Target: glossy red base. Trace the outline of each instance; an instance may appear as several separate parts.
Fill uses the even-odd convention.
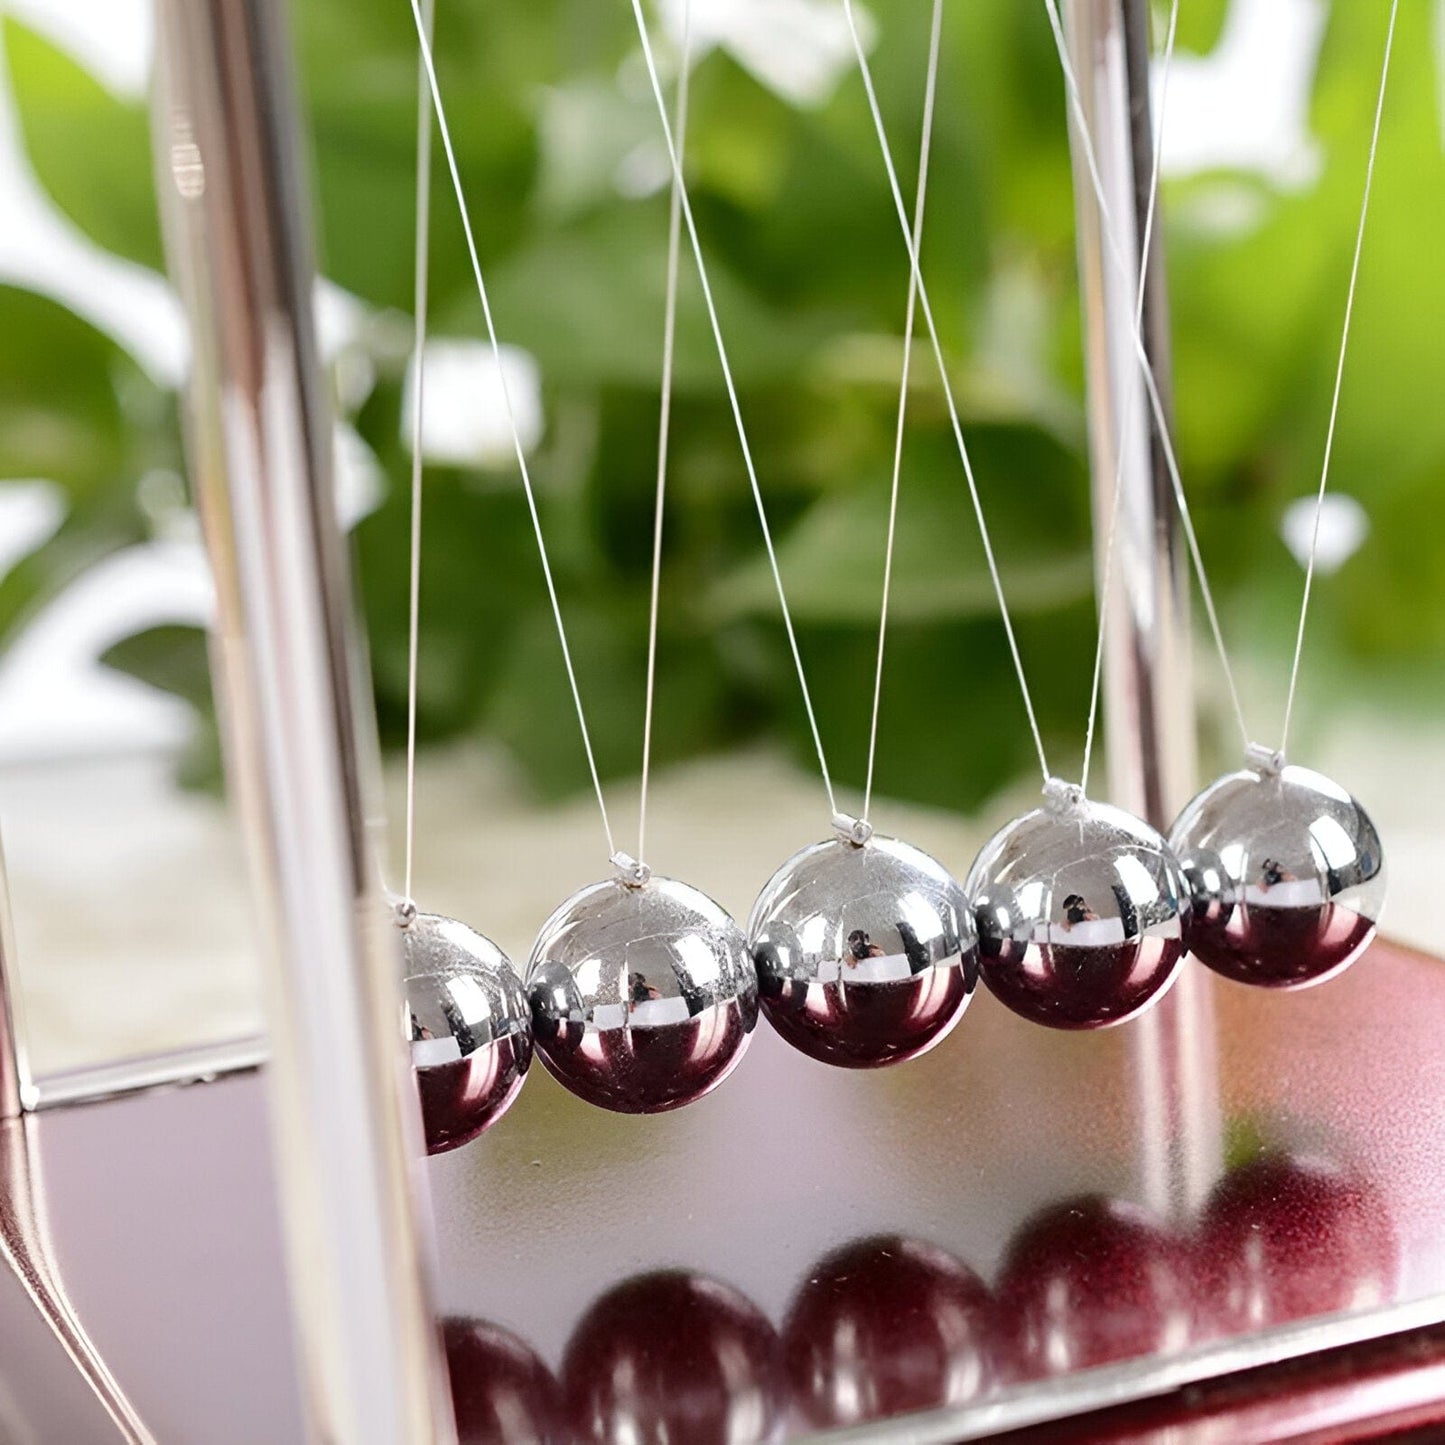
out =
[[[946,1405],[960,1406],[987,1392],[996,1375],[991,1342],[991,1297],[984,1283],[968,1267],[936,1247],[891,1234],[863,1240],[833,1252],[814,1267],[795,1297],[783,1327],[783,1351],[794,1403],[813,1426],[844,1427]]]
[[[1101,1029],[1134,1017],[1155,1000],[1171,983],[1185,951],[1181,940],[1148,936],[1105,947],[1052,944],[1007,945],[998,957],[981,952],[980,969],[985,984],[1000,1002],[1027,1020],[1050,1027],[1069,1030]]]
[[[436,1154],[457,1148],[476,1138],[507,1111],[522,1086],[533,1050],[526,1035],[502,1038],[455,1062],[414,1069],[419,1093],[427,1153]]]
[[[821,1062],[848,1068],[876,1068],[918,1057],[944,1039],[962,1017],[971,996],[977,973],[970,959],[956,967],[927,970],[911,978],[884,982],[785,983],[772,995],[765,986],[759,1002],[770,1024],[792,1047]]]
[[[607,1030],[586,1029],[580,1024],[569,1024],[550,1034],[538,1027],[534,1045],[549,1070],[565,1088],[588,1103],[617,1112],[633,1114],[661,1113],[692,1103],[714,1089],[734,1070],[749,1042],[749,1026],[737,1001],[709,1009],[685,1022],[649,1027],[630,1027]]]
[[[677,1442],[684,1445],[737,1445],[773,1439],[781,1423],[786,1399],[778,1358],[777,1338],[766,1317],[741,1295],[712,1279],[680,1271],[663,1271],[631,1279],[600,1298],[579,1322],[566,1347],[562,1368],[570,1440],[606,1445],[622,1442]]]
[[[564,1445],[569,1438],[564,1422],[560,1388],[542,1360],[520,1339],[495,1325],[475,1320],[455,1319],[444,1322],[443,1331],[459,1445]]]
[[[1372,1417],[1445,1390],[1445,1351],[1373,1383],[1344,1366],[1326,1418],[1290,1394],[1266,1421],[1238,1412],[1239,1384],[1210,1377],[1445,1315],[1445,1176],[1444,965],[1379,941],[1363,966],[1300,996],[1226,987],[1198,968],[1142,1028],[1077,1038],[1050,1036],[980,999],[966,1047],[938,1048],[911,1068],[883,1077],[817,1068],[765,1031],[736,1080],[689,1113],[645,1122],[585,1108],[542,1073],[480,1144],[426,1162],[439,1235],[438,1304],[448,1318],[494,1321],[513,1338],[470,1323],[448,1330],[459,1408],[483,1440],[548,1439],[548,1376],[534,1362],[572,1360],[605,1429],[622,1445],[631,1422],[672,1420],[670,1396],[691,1400],[688,1419],[731,1420],[733,1445],[813,1438],[826,1411],[890,1409],[916,1387],[922,1408],[942,1408],[981,1373],[986,1382],[970,1407],[916,1426],[932,1438],[958,1438],[1036,1420],[1040,1442],[1145,1436],[1072,1416],[1169,1388],[1179,1438],[1254,1442],[1297,1435],[1300,1422],[1359,1421],[1338,1438],[1373,1438]],[[0,1438],[112,1445],[117,1432],[57,1338],[53,1319],[72,1310],[156,1439],[216,1445],[299,1445],[307,1433],[294,1363],[263,1077],[246,1075],[58,1108],[0,1128]],[[729,1286],[695,1284],[678,1303],[604,1314],[599,1303],[678,1263]],[[1201,1169],[1169,1192],[1171,1230],[1126,1200],[1146,1195],[1146,1168],[1181,1146]],[[1181,1112],[1173,1084],[1203,1038],[1209,1094]],[[1089,1205],[1082,1221],[1047,1222],[1070,1204],[1103,1188],[1127,1202]],[[897,1291],[886,1280],[879,1230],[903,1239]],[[979,1340],[970,1269],[997,1288]],[[1216,1147],[1235,1160],[1257,1139],[1270,1150],[1216,1180]],[[721,1362],[736,1366],[739,1408],[727,1414]],[[1096,1360],[1128,1368],[1074,1377],[1067,1367]],[[759,1310],[785,1331],[786,1350],[756,1323]],[[699,1293],[739,1323],[731,1334]],[[1213,1186],[1206,1207],[1193,1209],[1194,1188]]]
[[[1187,920],[1188,948],[1201,962],[1222,975],[1241,983],[1273,988],[1297,988],[1323,982],[1343,971],[1363,952],[1375,934],[1374,922],[1336,903],[1312,907],[1271,908],[1246,903],[1226,912],[1197,914]]]

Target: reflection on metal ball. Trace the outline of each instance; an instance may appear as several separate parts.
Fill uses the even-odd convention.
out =
[[[483,1321],[455,1318],[444,1321],[442,1326],[459,1445],[564,1445],[570,1438],[565,1426],[559,1387],[545,1364],[528,1345],[504,1329]]]
[[[469,1142],[503,1115],[520,1089],[532,1056],[530,1013],[522,984],[505,953],[461,922],[438,915],[420,913],[402,931],[406,999],[409,1012],[412,1060],[419,1091],[428,1154],[441,1153]]]
[[[982,976],[990,991],[1010,1009],[1033,1022],[1065,1029],[1097,1029],[1134,1017],[1163,993],[1176,975],[1183,951],[1181,908],[1183,885],[1176,862],[1163,837],[1145,822],[1117,808],[1084,799],[1076,788],[1049,794],[1048,804],[1007,825],[983,848],[964,886],[974,908]]]
[[[1324,776],[1299,766],[1262,766],[1228,774],[1203,791],[1183,810],[1170,835],[1193,902],[1186,919],[1190,952],[1212,969],[1236,981],[1275,988],[1298,988],[1331,979],[1358,958],[1373,937],[1384,899],[1385,875],[1380,839],[1368,815],[1351,795]]]
[[[675,880],[654,876],[640,887],[612,879],[588,886],[564,902],[545,923],[534,946],[526,974],[536,1044],[550,1072],[568,1089],[589,1103],[624,1113],[655,1113],[691,1103],[721,1083],[741,1058],[757,1018],[757,981],[742,932],[728,913],[699,891]]]
[[[749,919],[748,938],[758,976],[761,1006],[770,1023],[786,1041],[814,1059],[846,1067],[875,1067],[914,1058],[937,1044],[961,1018],[977,981],[977,960],[972,919],[962,887],[935,859],[903,842],[874,835],[861,846],[835,839],[811,845],[785,862],[761,892]]]
[[[775,1332],[757,1308],[734,1290],[711,1279],[683,1271],[662,1271],[627,1280],[597,1301],[576,1326],[564,1353],[561,1371],[572,1440],[599,1445],[762,1445],[781,1435],[786,1400]]]
[[[811,1268],[790,1309],[783,1328],[784,1357],[794,1401],[810,1423],[821,1428],[846,1427],[924,1410],[962,1407],[985,1393],[994,1382],[993,1315],[990,1291],[970,1268],[937,1247],[891,1234],[862,1240],[839,1248]]]

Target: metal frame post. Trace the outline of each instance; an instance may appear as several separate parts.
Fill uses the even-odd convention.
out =
[[[13,921],[3,849],[0,849],[0,1120],[15,1118],[34,1105],[35,1093],[26,1058],[22,1003],[13,929]]]
[[[1119,267],[1103,234],[1098,202],[1074,117],[1070,114],[1080,286],[1083,311],[1097,573],[1102,584],[1106,543],[1119,489],[1110,593],[1099,600],[1107,625],[1104,696],[1110,798],[1165,831],[1194,790],[1197,767],[1186,556],[1160,435],[1141,383],[1134,331],[1139,269],[1154,154],[1149,85],[1148,0],[1065,0],[1066,32],[1114,234],[1127,266]],[[1203,1199],[1222,1163],[1212,990],[1202,970],[1188,965],[1170,994],[1131,1029],[1133,1075],[1145,1119],[1140,1158],[1143,1193],[1160,1213],[1188,1213]],[[1143,340],[1165,408],[1173,409],[1161,216],[1156,208],[1144,295]]]
[[[334,510],[331,421],[314,336],[312,266],[284,0],[160,0],[156,144],[170,265],[187,305],[193,346],[187,439],[189,467],[218,592],[213,664],[232,791],[245,824],[264,932],[263,964],[270,1040],[270,1099],[303,1395],[312,1438],[341,1445],[427,1445],[455,1438],[443,1357],[430,1303],[431,1250],[418,1110],[405,1041],[397,938],[381,895],[368,809],[378,768],[344,546]]]

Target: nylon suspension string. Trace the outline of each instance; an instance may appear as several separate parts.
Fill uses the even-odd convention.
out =
[[[850,824],[854,821],[839,813],[814,708],[777,559],[776,550],[736,388],[694,216],[683,175],[680,155],[669,117],[641,0],[630,0],[672,170],[683,221],[686,228],[754,503],[756,508],[786,634],[829,806],[836,824]]]
[[[1318,491],[1315,501],[1312,531],[1281,736],[1280,753],[1286,753],[1296,697],[1307,619],[1316,564],[1322,514],[1336,429],[1349,337],[1374,174],[1398,10],[1398,0],[1392,0],[1376,102],[1362,198],[1349,281]]]
[[[411,435],[406,762],[405,766],[404,883],[400,909],[403,920],[414,916],[413,877],[415,826],[415,793],[422,515],[424,383],[428,309],[428,280],[431,180],[430,174],[432,133],[431,106],[424,66],[419,58],[415,214],[413,379],[414,383]],[[434,32],[434,0],[422,0],[422,26],[429,42]]]
[[[994,552],[939,335],[902,194],[866,54],[856,22],[852,0],[843,0],[843,7],[909,259],[912,279],[938,368],[953,433],[962,464],[980,536],[1039,763],[1046,784],[1051,776],[1036,714]]]
[[[664,519],[674,366],[677,300],[679,277],[681,228],[681,167],[671,177],[662,370],[660,392],[657,469],[655,500],[642,755],[639,798],[638,860],[646,859],[646,834],[653,724]],[[675,132],[680,158],[685,152],[691,56],[691,0],[683,0],[683,26],[675,104]]]
[[[866,823],[870,820],[895,543],[902,460],[917,303],[917,282],[910,270],[907,298],[902,361],[892,469],[876,664],[870,723],[862,820]],[[941,42],[943,0],[933,0],[913,227],[914,250],[921,250]]]
[[[1130,374],[1122,425],[1115,439],[1116,463],[1099,594],[1099,619],[1080,783],[1081,791],[1087,792],[1100,699],[1111,582],[1123,486],[1127,439],[1134,428],[1143,380],[1135,368]],[[1135,333],[1142,334],[1148,275],[1152,254],[1162,161],[1162,152],[1168,92],[1177,27],[1180,0],[1172,0],[1162,57],[1158,112],[1154,119],[1154,137],[1145,221],[1139,247],[1139,271],[1133,318]]]
[[[470,263],[476,285],[511,436],[583,745],[610,857],[617,854],[571,652],[545,542],[535,492],[505,372],[500,343],[478,253],[475,236],[437,78],[432,49],[420,0],[410,1],[437,127],[459,211]]]
[[[1134,329],[1132,341],[1157,430],[1186,541],[1243,746],[1248,750],[1250,738],[1234,673],[1227,650],[1182,480],[1170,428],[1140,328]],[[1105,248],[1119,276],[1127,284],[1132,278],[1118,239],[1099,170],[1094,143],[1055,0],[1044,1],[1064,79],[1067,94],[1097,205]]]

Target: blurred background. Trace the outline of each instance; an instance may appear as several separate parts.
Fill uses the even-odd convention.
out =
[[[164,275],[147,130],[153,20],[145,0],[0,0],[0,805],[36,1065],[44,1070],[258,1029],[242,851],[223,799],[205,644],[211,592],[183,472],[177,391],[186,370],[184,323]],[[436,56],[619,845],[635,841],[667,234],[667,163],[627,4],[569,0],[497,5],[439,0]],[[1163,204],[1181,462],[1254,734],[1277,739],[1324,438],[1388,8],[1384,0],[1183,0],[1165,123]],[[830,759],[845,805],[863,781],[908,270],[837,0],[693,0],[688,179]],[[1393,877],[1387,931],[1437,949],[1445,695],[1445,265],[1445,2],[1403,0],[1337,435],[1292,753],[1360,793],[1384,834]],[[1095,629],[1073,202],[1062,87],[1042,1],[973,0],[948,7],[923,257],[1053,767],[1078,772]],[[419,710],[418,902],[463,916],[518,957],[553,904],[606,870],[606,854],[451,191],[438,153],[433,208]],[[827,832],[828,816],[699,291],[683,261],[664,570],[649,862],[702,886],[738,914],[787,853]],[[355,546],[395,822],[405,724],[409,368],[417,66],[407,0],[295,0],[317,203],[320,329],[334,396],[339,497]],[[873,817],[964,871],[986,834],[1035,796],[1031,747],[934,368],[922,350],[913,369]],[[873,65],[906,191],[915,182],[929,11],[925,0],[868,0]],[[1203,776],[1237,761],[1216,665],[1201,635],[1196,668]],[[674,78],[682,0],[663,0],[654,29]]]

